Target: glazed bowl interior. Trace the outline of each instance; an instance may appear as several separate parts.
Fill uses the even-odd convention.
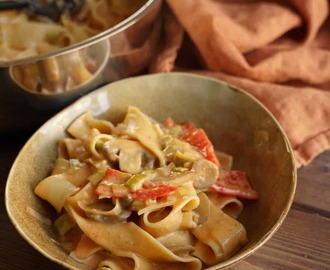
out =
[[[294,195],[296,183],[296,172],[291,147],[283,131],[275,119],[263,105],[250,95],[223,82],[205,77],[180,73],[169,73],[134,77],[109,84],[85,96],[63,110],[48,121],[30,138],[17,157],[8,176],[5,197],[8,214],[18,231],[31,245],[48,258],[70,269],[88,269],[82,265],[70,259],[66,253],[57,242],[51,223],[54,212],[47,204],[36,196],[33,191],[38,182],[47,176],[56,157],[58,140],[65,136],[66,127],[77,117],[87,110],[91,110],[96,117],[108,119],[115,123],[121,121],[125,115],[129,105],[134,105],[153,118],[161,122],[169,115],[178,122],[191,121],[205,130],[217,150],[224,151],[234,157],[234,169],[244,170],[248,174],[251,184],[259,194],[258,201],[244,201],[244,209],[239,219],[246,228],[249,241],[246,246],[229,259],[208,269],[222,269],[245,258],[266,242],[280,226],[289,211]]]

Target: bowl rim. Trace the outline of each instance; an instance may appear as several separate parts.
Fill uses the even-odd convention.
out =
[[[80,98],[57,113],[49,119],[37,129],[35,131],[25,143],[19,152],[13,163],[8,175],[5,190],[5,205],[8,217],[19,234],[33,247],[48,259],[70,269],[77,269],[74,268],[66,262],[56,259],[45,251],[31,240],[24,232],[11,213],[11,209],[9,203],[9,187],[8,180],[11,179],[14,172],[14,168],[18,166],[17,159],[21,152],[32,142],[33,138],[37,136],[39,131],[43,129],[53,121],[53,118],[58,118],[67,111],[82,103],[91,97],[103,92],[111,84],[118,84],[125,83],[126,81],[138,79],[144,77],[149,77],[174,76],[192,78],[198,78],[203,80],[212,81],[218,84],[226,85],[233,91],[235,91],[245,95],[263,109],[273,121],[281,134],[286,147],[290,160],[292,171],[289,195],[286,201],[285,206],[282,210],[281,214],[277,219],[275,223],[262,238],[252,244],[250,247],[239,254],[234,255],[228,259],[216,265],[205,268],[202,270],[217,270],[226,268],[235,264],[243,260],[252,254],[266,243],[278,230],[287,216],[291,208],[295,195],[297,183],[297,168],[295,163],[294,152],[286,134],[276,118],[264,104],[251,94],[241,88],[238,87],[219,79],[202,75],[185,72],[160,72],[162,73],[148,74],[135,76],[123,79],[107,84]]]
[[[147,14],[150,10],[158,4],[161,5],[163,0],[147,0],[138,10],[124,20],[106,30],[99,33],[83,41],[66,46],[47,53],[25,58],[13,60],[5,61],[0,61],[0,68],[10,67],[11,66],[33,62],[39,61],[46,58],[59,56],[65,54],[72,52],[72,51],[81,49],[85,47],[93,44],[111,36],[116,34],[120,31],[124,30],[135,23],[141,18]]]

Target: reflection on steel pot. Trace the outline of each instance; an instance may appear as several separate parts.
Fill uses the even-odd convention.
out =
[[[34,62],[17,65],[9,68],[9,79],[17,86],[10,89],[12,95],[21,95],[33,107],[37,109],[56,109],[64,106],[101,85],[105,83],[104,72],[109,61],[110,49],[110,45],[106,39],[86,47],[81,48],[80,50],[57,56],[50,57]]]
[[[57,56],[49,57],[40,60],[36,62],[26,63],[9,67],[10,78],[19,86],[25,90],[38,95],[59,95],[65,92],[71,92],[85,89],[86,87],[91,88],[101,80],[99,77],[109,60],[109,52],[110,54],[109,43],[105,40],[99,42],[83,48],[78,51],[73,51],[69,53]]]
[[[27,100],[29,105],[36,109],[46,109],[59,110],[81,96],[107,83],[137,74],[145,69],[158,48],[161,28],[161,16],[159,16],[163,0],[148,0],[142,7],[129,17],[114,26],[79,43],[48,53],[24,59],[13,61],[4,67],[0,68],[0,74],[3,83],[0,95],[11,98]]]

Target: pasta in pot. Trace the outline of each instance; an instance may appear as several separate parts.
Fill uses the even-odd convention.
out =
[[[31,18],[30,19],[24,11],[0,11],[0,61],[6,61],[26,58],[53,51],[79,42],[87,39],[112,27],[127,18],[139,9],[147,0],[86,0],[84,5],[81,11],[73,17],[66,13],[63,13],[59,21],[55,22],[42,16]]]
[[[70,138],[64,138],[59,144],[59,153],[51,175],[41,181],[35,188],[35,194],[52,204],[59,214],[53,225],[63,242],[72,258],[99,270],[106,269],[118,270],[131,269],[139,270],[152,269],[184,269],[197,270],[216,264],[229,258],[247,242],[246,230],[242,224],[236,219],[243,208],[240,198],[257,199],[257,194],[250,185],[245,173],[222,167],[210,141],[203,130],[191,123],[177,124],[170,118],[166,119],[164,125],[158,123],[135,107],[130,106],[123,122],[116,125],[105,120],[95,119],[89,111],[77,119],[67,128]],[[221,160],[230,159],[226,164],[231,164],[231,157],[222,153]]]
[[[49,54],[71,45],[84,41],[115,26],[136,12],[145,4],[148,0],[85,0],[82,9],[76,14],[72,16],[68,13],[63,13],[58,21],[53,21],[46,17],[40,16],[30,17],[23,11],[0,11],[0,65],[10,66],[10,75],[13,81],[21,88],[30,92],[46,95],[62,94],[67,91],[85,87],[89,84],[88,88],[100,84],[99,73],[108,62],[110,47],[108,40],[102,40],[79,49],[51,56],[44,57],[36,61],[32,61],[31,57]],[[111,53],[114,54],[116,50],[112,39],[111,44]],[[126,45],[126,50],[133,50],[130,45]],[[120,35],[116,35],[116,39],[124,39]]]

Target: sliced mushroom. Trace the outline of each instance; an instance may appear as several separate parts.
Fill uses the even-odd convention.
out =
[[[124,172],[127,172],[132,174],[136,174],[141,172],[146,169],[151,169],[155,161],[155,157],[150,154],[139,142],[131,140],[123,139],[119,139],[115,140],[106,142],[104,146],[105,156],[112,162],[118,162],[120,170]]]
[[[219,168],[212,162],[208,160],[204,159],[199,159],[194,162],[192,167],[192,171],[195,171],[198,177],[194,180],[194,187],[199,190],[207,190],[210,186],[216,182],[219,176]]]

